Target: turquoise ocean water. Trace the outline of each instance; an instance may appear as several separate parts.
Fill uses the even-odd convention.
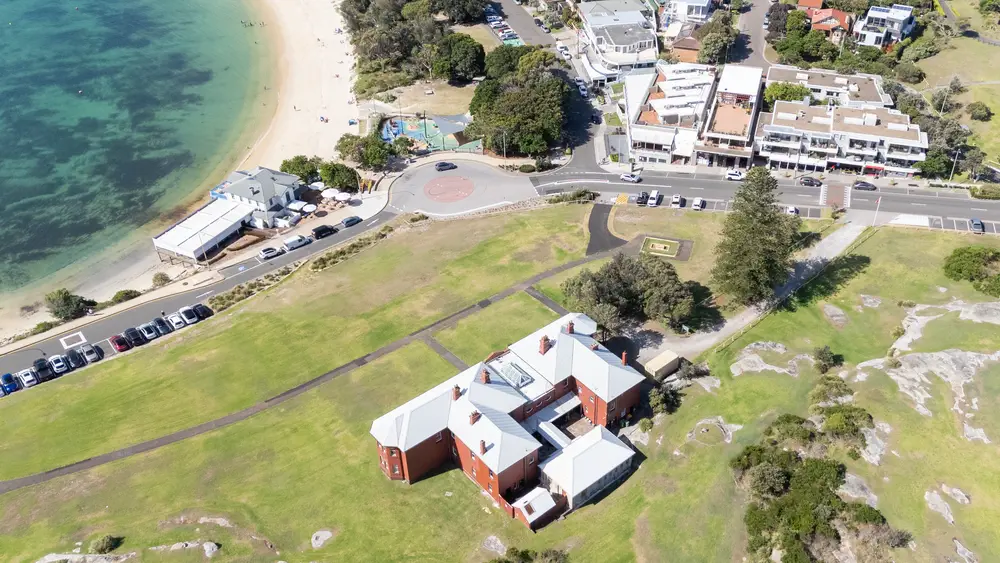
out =
[[[239,21],[259,19],[249,6],[239,0],[0,0],[0,293],[23,288],[129,240],[148,239],[151,221],[182,213],[178,207],[200,192],[215,173],[223,174],[263,126],[262,92],[272,69],[268,63],[265,29],[244,27]]]

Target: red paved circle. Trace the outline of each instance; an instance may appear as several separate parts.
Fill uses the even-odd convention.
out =
[[[464,177],[451,176],[433,179],[425,185],[424,190],[426,197],[433,201],[437,202],[448,203],[460,201],[470,196],[473,192],[475,187],[472,181]]]

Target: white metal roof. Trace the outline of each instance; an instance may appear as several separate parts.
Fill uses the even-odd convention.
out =
[[[491,469],[497,473],[524,459],[528,454],[540,448],[541,444],[536,440],[516,421],[506,413],[480,405],[476,405],[463,396],[450,410],[448,426],[452,433]],[[480,412],[480,417],[475,423],[471,422],[471,414],[476,411]],[[480,441],[485,442],[486,452],[482,453],[480,449]]]
[[[462,372],[403,404],[373,421],[370,432],[382,446],[399,448],[405,451],[447,428],[452,399],[452,390],[455,385],[465,383],[467,388],[470,376]]]
[[[725,66],[721,73],[717,92],[721,93],[725,92],[750,96],[755,97],[758,95],[763,74],[763,69],[759,67],[754,67],[730,64]]]
[[[551,493],[543,488],[537,486],[512,504],[513,507],[521,510],[529,524],[533,522],[553,509],[556,505]]]
[[[244,221],[249,220],[253,213],[253,208],[243,203],[226,199],[215,199],[210,203],[153,239],[155,247],[183,256],[197,258],[201,256],[209,249],[236,230]]]
[[[596,425],[591,431],[575,440],[556,455],[540,465],[540,469],[568,495],[571,499],[633,456],[635,452],[604,427]]]

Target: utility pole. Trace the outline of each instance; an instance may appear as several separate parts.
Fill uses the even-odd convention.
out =
[[[878,212],[880,207],[881,197],[881,195],[877,200],[877,204],[874,216],[872,222],[871,226],[874,227],[876,222]]]
[[[507,145],[506,136],[506,130],[503,130],[503,148],[505,164],[506,164],[507,158],[506,143]]]
[[[960,149],[957,148],[955,152],[955,157],[953,161],[953,164],[949,178],[949,182],[951,182],[955,171],[960,154]]]

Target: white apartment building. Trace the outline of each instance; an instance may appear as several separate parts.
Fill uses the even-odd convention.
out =
[[[893,99],[882,89],[882,78],[876,75],[861,74],[843,75],[832,71],[820,70],[803,70],[793,66],[775,65],[769,68],[765,82],[765,87],[777,82],[800,84],[809,89],[813,98],[822,101],[835,100],[837,104],[843,107],[859,108],[868,107],[888,107],[893,105]]]
[[[709,117],[704,123],[701,141],[695,145],[696,163],[701,165],[749,167],[753,158],[754,134],[754,121],[759,108],[761,85],[764,70],[760,68],[730,64],[724,66],[720,75]]]
[[[595,82],[618,80],[621,75],[634,69],[652,67],[658,59],[658,49],[655,31],[655,16],[649,5],[637,0],[603,0],[592,2],[581,2],[577,4],[583,24],[579,34],[579,39],[582,49],[581,60],[590,79]]]
[[[832,106],[810,106],[797,102],[777,101],[773,113],[761,113],[755,136],[755,145],[759,156],[768,160],[768,164],[773,167],[812,170],[841,170],[863,174],[910,177],[919,172],[915,165],[926,158],[928,143],[927,133],[920,131],[919,125],[910,123],[909,117],[897,110],[885,108],[851,108]]]
[[[874,6],[870,7],[866,15],[854,24],[853,31],[855,41],[860,45],[883,47],[902,40],[913,32],[916,23],[911,6],[895,4],[890,7]]]
[[[655,168],[657,164],[691,164],[700,129],[704,123],[714,90],[716,74],[714,66],[688,63],[668,64],[660,60],[653,71],[647,70],[633,72],[624,78],[625,89],[624,106],[619,108],[625,117],[631,159],[647,168]]]
[[[710,17],[714,7],[714,0],[670,0],[664,10],[661,26],[664,30],[673,22],[702,24],[706,22]]]

